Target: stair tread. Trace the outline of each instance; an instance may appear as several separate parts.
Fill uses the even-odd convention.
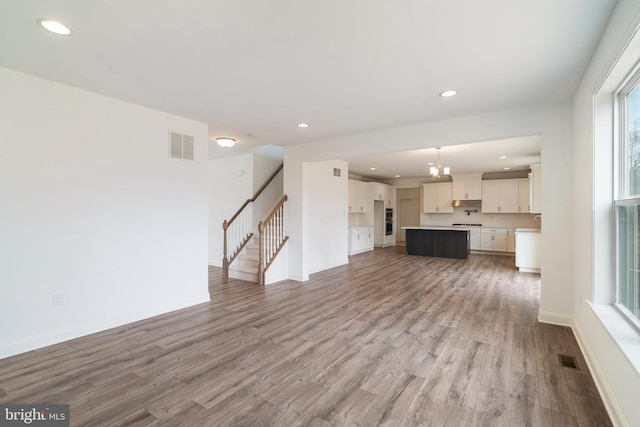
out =
[[[245,273],[256,274],[258,273],[258,268],[257,264],[255,265],[236,265],[234,264],[229,267],[230,270],[237,271]]]

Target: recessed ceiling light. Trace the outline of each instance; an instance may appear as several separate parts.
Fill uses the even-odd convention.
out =
[[[434,162],[428,162],[427,165],[430,166],[434,165]]]
[[[308,128],[309,126],[309,124],[307,123],[299,123],[296,125],[300,128]]]
[[[225,148],[228,148],[234,145],[236,141],[235,139],[227,137],[218,137],[217,139],[216,137],[216,141],[221,147]]]
[[[508,167],[505,167],[502,169],[506,170],[510,170],[512,168]]]
[[[450,97],[454,96],[459,92],[456,90],[446,90],[439,93],[439,96],[444,97]]]
[[[498,157],[501,159],[507,159],[507,156],[505,155]]]
[[[41,18],[36,21],[40,26],[49,31],[58,35],[70,35],[72,32],[70,28],[58,21],[50,19]]]
[[[375,171],[377,169],[374,167],[370,167],[371,172],[372,171]]]
[[[397,174],[396,173],[395,178],[398,178],[402,176],[398,174]]]

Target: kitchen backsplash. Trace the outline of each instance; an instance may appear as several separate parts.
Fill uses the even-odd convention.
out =
[[[453,214],[421,214],[421,225],[450,225],[454,223],[459,223],[466,224],[470,223],[493,227],[518,228],[541,228],[541,220],[538,218],[534,220],[535,215],[526,213],[522,214],[483,214],[479,207],[477,213],[470,213],[468,216],[464,209],[477,209],[475,208],[455,208]]]

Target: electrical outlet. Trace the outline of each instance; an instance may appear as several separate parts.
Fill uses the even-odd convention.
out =
[[[53,297],[53,307],[65,305],[64,304],[64,300],[63,295],[59,294],[54,294]]]

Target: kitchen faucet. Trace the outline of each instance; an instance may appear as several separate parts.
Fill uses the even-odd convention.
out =
[[[535,220],[539,218],[540,220],[542,219],[542,215],[540,213],[539,215],[535,215],[533,219],[533,222],[535,222]]]

